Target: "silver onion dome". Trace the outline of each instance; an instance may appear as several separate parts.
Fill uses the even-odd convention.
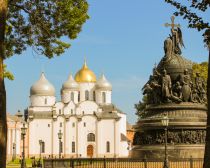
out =
[[[62,87],[63,90],[79,90],[79,86],[77,82],[76,82],[71,74],[70,74],[66,82],[65,81]]]
[[[40,78],[35,84],[34,83],[30,89],[30,95],[34,95],[47,96],[55,96],[55,89],[53,85],[47,80],[43,72],[42,73]]]
[[[112,86],[108,81],[104,75],[103,73],[102,75],[99,79],[96,84],[96,89],[97,89],[112,90]]]

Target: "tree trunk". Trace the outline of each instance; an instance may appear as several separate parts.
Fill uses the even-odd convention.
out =
[[[208,61],[209,59],[208,66],[208,72],[207,87],[207,93],[208,105],[207,120],[206,138],[205,149],[204,161],[203,168],[210,168],[210,48],[209,50],[209,56]]]
[[[5,44],[4,46],[5,36],[6,21],[7,15],[7,0],[0,0],[0,167],[2,168],[6,168],[6,162],[7,144],[7,127],[6,108],[6,93],[4,81],[3,70],[3,63],[5,56]]]

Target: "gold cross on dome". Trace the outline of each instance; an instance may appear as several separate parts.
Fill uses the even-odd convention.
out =
[[[175,27],[179,27],[180,29],[180,24],[176,24],[174,23],[175,17],[173,16],[171,16],[171,24],[169,23],[165,23],[165,27],[167,27],[171,26],[172,28],[173,31]]]

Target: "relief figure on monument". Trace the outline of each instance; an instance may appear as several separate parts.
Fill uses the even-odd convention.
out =
[[[205,83],[202,77],[200,77],[200,73],[198,72],[196,72],[195,85],[196,85],[197,93],[199,98],[199,102],[201,103],[205,103],[207,101],[205,88],[205,86],[206,88]]]
[[[162,98],[163,102],[167,102],[165,103],[171,102],[170,97],[171,99],[171,80],[170,75],[168,75],[166,70],[164,69],[163,68],[163,73],[161,77],[161,84],[162,94]]]
[[[182,90],[183,100],[184,102],[188,102],[191,101],[191,91],[192,83],[191,78],[188,72],[188,69],[186,69],[184,70],[184,74],[182,74],[180,78],[180,82],[182,86]]]

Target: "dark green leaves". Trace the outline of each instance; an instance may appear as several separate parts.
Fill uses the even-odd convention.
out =
[[[88,11],[88,4],[86,0],[52,0],[48,1],[44,0],[9,0],[9,9],[7,22],[8,30],[6,34],[6,56],[9,57],[15,54],[21,54],[25,50],[27,46],[32,46],[34,50],[40,54],[43,54],[49,58],[53,58],[56,54],[58,56],[63,53],[66,49],[70,47],[70,44],[61,40],[66,36],[70,39],[75,39],[81,30],[83,25],[89,17],[87,13]]]

